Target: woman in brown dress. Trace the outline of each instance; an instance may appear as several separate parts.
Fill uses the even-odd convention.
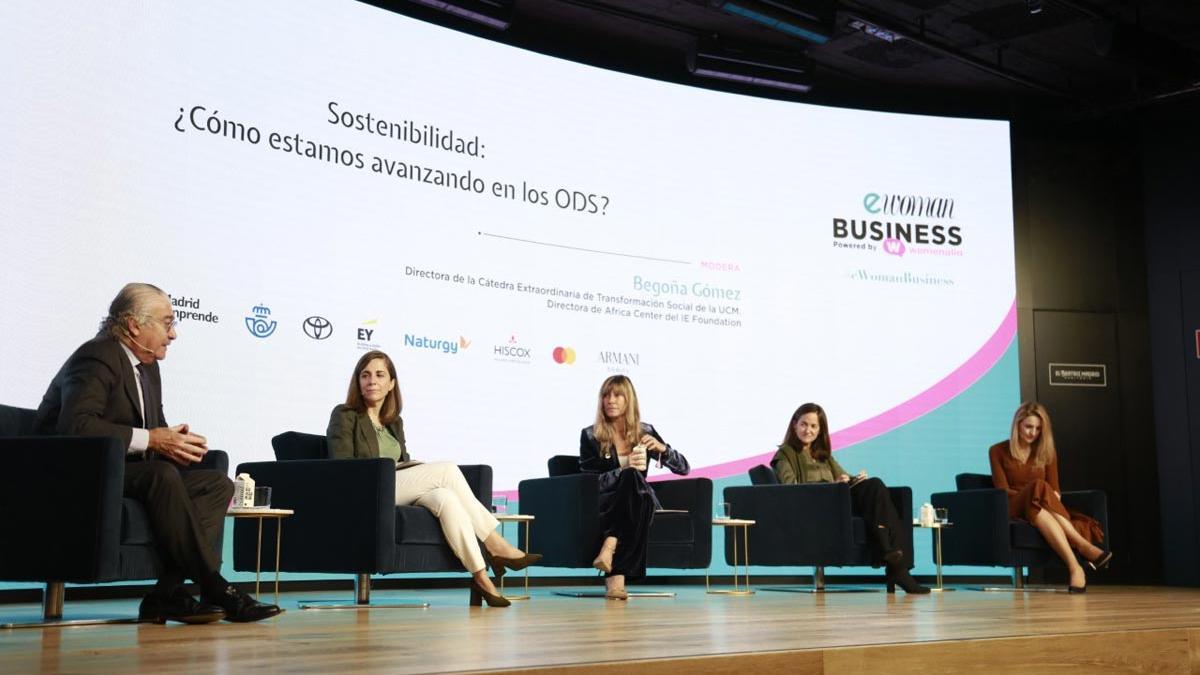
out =
[[[1113,554],[1096,546],[1104,537],[1098,521],[1086,515],[1068,511],[1061,502],[1056,453],[1049,415],[1043,406],[1034,402],[1021,404],[1014,416],[1009,440],[994,445],[988,450],[994,487],[1006,490],[1009,503],[1009,516],[1026,520],[1037,528],[1054,551],[1065,562],[1070,574],[1069,593],[1082,593],[1086,591],[1086,576],[1075,555],[1076,550],[1094,571],[1106,567]]]

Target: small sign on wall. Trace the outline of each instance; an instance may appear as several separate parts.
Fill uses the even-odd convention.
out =
[[[1200,329],[1195,331],[1195,339],[1196,355],[1197,359],[1200,359]]]
[[[1054,386],[1099,387],[1107,387],[1106,364],[1079,364],[1049,363],[1049,385]],[[1198,331],[1198,340],[1200,340],[1200,331]]]

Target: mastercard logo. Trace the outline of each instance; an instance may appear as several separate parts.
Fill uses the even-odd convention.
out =
[[[555,362],[559,364],[573,364],[576,360],[576,354],[575,350],[569,347],[565,347],[559,346],[554,349],[552,353],[552,357]]]

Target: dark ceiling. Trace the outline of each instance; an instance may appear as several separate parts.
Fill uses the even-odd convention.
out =
[[[462,8],[487,10],[510,24],[501,31],[422,6],[442,0],[394,0],[372,4],[503,42],[583,62],[668,80],[769,96],[837,105],[1013,117],[1028,114],[1087,116],[1143,108],[1200,94],[1200,0],[733,0],[725,9],[723,0],[450,0]],[[701,79],[688,72],[688,55],[715,48],[754,60],[767,59],[802,68],[811,90],[805,94]],[[829,34],[824,45],[808,41],[735,13],[741,5],[787,19],[809,14],[818,20],[798,20]]]

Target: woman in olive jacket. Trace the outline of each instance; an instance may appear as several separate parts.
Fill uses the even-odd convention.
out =
[[[396,462],[395,501],[396,505],[420,505],[437,516],[448,545],[471,574],[471,605],[480,605],[484,599],[491,606],[508,606],[510,602],[498,593],[487,573],[487,563],[491,564],[498,577],[506,569],[520,570],[540,560],[540,555],[523,553],[496,532],[498,521],[476,498],[458,467],[449,462],[425,463],[412,461],[407,451],[401,417],[402,399],[396,380],[395,365],[383,351],[370,351],[360,358],[351,377],[345,404],[335,406],[326,432],[330,455],[335,458],[391,458]],[[480,550],[478,541],[483,542],[488,561]]]
[[[930,593],[929,589],[919,584],[909,573],[904,564],[901,533],[903,528],[912,526],[899,518],[884,482],[877,478],[868,478],[864,470],[853,479],[832,456],[826,412],[816,403],[805,403],[793,413],[782,444],[772,459],[772,466],[781,484],[851,482],[850,493],[853,513],[862,517],[868,529],[868,546],[875,565],[885,564],[887,591],[893,594],[896,584],[908,593],[917,594]]]

